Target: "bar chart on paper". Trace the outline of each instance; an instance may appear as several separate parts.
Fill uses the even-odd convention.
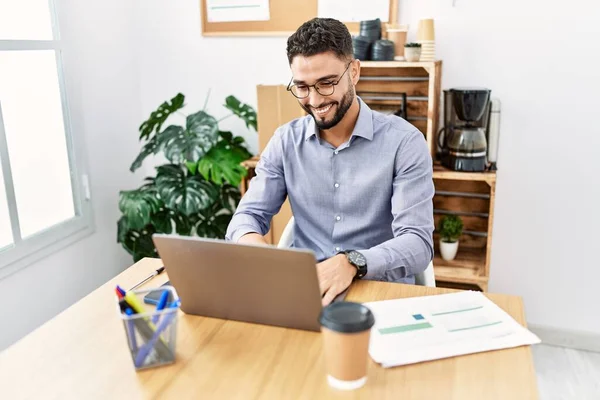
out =
[[[532,344],[541,342],[537,337],[521,325],[481,293],[482,292],[463,292],[432,296],[365,303],[375,315],[375,325],[373,329],[369,349],[372,359],[385,367],[389,367],[473,353]]]

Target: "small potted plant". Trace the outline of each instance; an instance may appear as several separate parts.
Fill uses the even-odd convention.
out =
[[[419,61],[421,53],[421,44],[419,43],[412,42],[410,43],[405,43],[404,56],[406,60],[406,61],[411,62]]]
[[[447,261],[453,260],[456,256],[459,243],[459,239],[462,233],[463,223],[460,217],[456,215],[447,215],[441,218],[438,229],[440,237],[440,249],[442,258]]]

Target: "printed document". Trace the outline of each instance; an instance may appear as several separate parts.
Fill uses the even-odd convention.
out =
[[[369,348],[370,356],[384,367],[390,367],[415,363],[467,354],[540,343],[540,339],[518,323],[509,315],[480,292],[466,291],[448,294],[363,303],[375,314],[375,324],[372,330]]]

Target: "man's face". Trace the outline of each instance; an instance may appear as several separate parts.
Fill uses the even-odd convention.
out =
[[[326,130],[334,127],[344,118],[354,99],[355,95],[354,86],[358,80],[358,62],[342,61],[332,53],[323,53],[309,57],[298,56],[294,57],[291,66],[293,77],[292,84],[300,91],[310,90],[307,98],[297,99],[306,112],[312,115],[319,129]],[[332,88],[334,93],[328,96],[318,93],[314,87],[306,88],[316,83],[322,93],[328,93]],[[338,85],[330,86],[339,81]]]

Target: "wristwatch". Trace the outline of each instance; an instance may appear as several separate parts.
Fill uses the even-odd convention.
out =
[[[348,251],[340,252],[345,254],[350,264],[354,266],[357,270],[355,277],[355,279],[360,279],[364,277],[367,273],[367,266],[366,257],[358,251],[354,250],[346,250]]]

